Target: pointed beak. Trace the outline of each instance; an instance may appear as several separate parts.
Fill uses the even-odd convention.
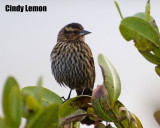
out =
[[[86,35],[91,33],[91,32],[84,30],[82,30],[80,34],[80,36]]]

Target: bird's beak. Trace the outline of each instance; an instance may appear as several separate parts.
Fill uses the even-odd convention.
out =
[[[84,30],[82,30],[80,34],[80,36],[86,35],[91,33],[91,32]]]

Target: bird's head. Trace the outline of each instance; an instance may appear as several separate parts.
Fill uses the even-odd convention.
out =
[[[91,32],[84,30],[81,24],[77,23],[72,23],[70,24],[69,24],[63,27],[60,31],[58,36],[58,40],[65,40],[72,41],[77,40],[84,41],[84,36],[90,33],[91,33]]]

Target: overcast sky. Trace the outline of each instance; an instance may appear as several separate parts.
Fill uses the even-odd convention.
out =
[[[32,86],[36,84],[38,77],[43,76],[43,86],[53,91],[59,95],[67,97],[69,92],[69,88],[59,87],[51,73],[50,62],[50,54],[52,49],[56,43],[58,31],[68,23],[77,22],[82,24],[85,29],[92,32],[92,33],[86,36],[86,41],[92,51],[94,57],[96,68],[96,80],[94,88],[98,85],[102,83],[102,78],[100,69],[97,63],[97,57],[99,53],[103,53],[113,64],[118,72],[121,80],[122,90],[119,100],[132,112],[140,119],[144,127],[145,128],[159,128],[159,127],[153,116],[154,111],[160,108],[160,80],[154,70],[155,65],[151,64],[140,55],[134,45],[133,41],[128,42],[124,40],[119,31],[119,26],[121,19],[115,6],[113,0],[100,0],[102,1],[94,0],[54,0],[34,0],[36,1],[26,0],[21,1],[19,0],[1,0],[0,5],[0,64],[0,100],[2,97],[2,93],[4,82],[9,75],[13,75],[17,80],[21,88],[28,86]],[[121,8],[124,17],[134,15],[135,13],[144,11],[147,0],[119,0],[118,2]],[[5,12],[5,5],[11,5],[15,6],[20,5],[22,6],[27,5],[35,6],[36,5],[47,6],[47,12]],[[160,0],[153,0],[151,3],[151,14],[156,20],[159,27],[160,19]],[[72,97],[76,96],[76,94],[73,90]],[[92,128],[93,126],[88,127],[84,126],[82,128]],[[0,114],[2,116],[2,111],[1,109]]]

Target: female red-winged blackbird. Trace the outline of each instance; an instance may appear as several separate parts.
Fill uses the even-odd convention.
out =
[[[85,42],[84,35],[91,33],[89,32],[84,30],[82,26],[83,25],[81,25],[77,23],[72,23],[63,27],[60,31],[58,35],[57,43],[53,49],[51,53],[51,64],[52,72],[57,82],[61,85],[65,85],[69,87],[72,91],[75,88],[78,95],[84,94],[82,95],[91,95],[95,80],[95,67],[93,58],[92,53],[89,47]],[[71,92],[71,91],[70,92],[68,98],[69,100]]]

